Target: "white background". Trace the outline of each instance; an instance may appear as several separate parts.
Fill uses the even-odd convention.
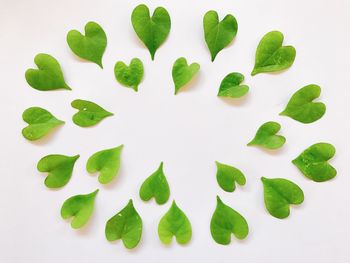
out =
[[[347,103],[350,97],[349,76],[349,49],[350,1],[334,0],[285,1],[277,0],[178,1],[64,0],[58,1],[36,0],[1,0],[0,15],[1,126],[0,243],[0,263],[31,262],[199,262],[350,262],[350,226],[349,111]],[[152,11],[158,6],[165,6],[171,15],[172,25],[169,37],[156,53],[155,61],[151,61],[148,51],[137,38],[131,26],[130,17],[132,9],[140,3],[146,3]],[[272,30],[279,30],[285,34],[285,43],[295,46],[297,54],[294,66],[281,74],[261,74],[250,78],[256,46],[263,35]],[[304,189],[305,201],[300,207],[293,207],[289,218],[281,221],[269,215],[264,209],[261,176],[289,178]],[[305,179],[290,161],[311,144],[322,141],[336,145],[337,153],[332,162],[339,173],[334,180],[321,184]],[[98,22],[108,35],[108,46],[103,59],[104,70],[92,63],[82,61],[71,53],[64,39],[70,29],[83,30],[85,23],[91,20]],[[245,216],[250,226],[249,236],[242,242],[233,238],[229,246],[218,245],[212,240],[209,229],[210,218],[215,208],[217,194],[228,204]],[[136,249],[129,251],[119,242],[108,243],[104,236],[105,221],[124,207],[131,197],[142,218],[144,229],[141,242]],[[322,87],[321,100],[327,104],[327,112],[322,119],[313,124],[305,125],[278,114],[296,90],[312,82]],[[33,57],[40,52],[52,54],[61,63],[67,82],[74,91],[40,92],[29,87],[24,78],[25,69],[34,67]],[[207,10],[217,10],[221,19],[229,12],[237,18],[239,26],[238,34],[232,45],[220,52],[214,63],[210,62],[210,55],[203,38],[202,18]],[[193,238],[187,246],[180,246],[175,242],[168,247],[161,244],[157,235],[157,223],[169,207],[173,198],[190,219],[193,227]],[[71,181],[61,190],[50,190],[43,185],[45,175],[36,171],[36,163],[41,157],[53,153],[72,155],[80,154]],[[21,119],[22,111],[31,106],[39,106],[47,109],[67,123],[42,141],[32,143],[21,137],[21,129],[26,125]],[[85,172],[86,159],[95,151],[124,144],[121,170],[118,178],[108,186],[99,185],[96,177]],[[94,214],[86,227],[77,231],[70,228],[69,222],[60,219],[60,208],[64,200],[73,195],[91,192],[97,188],[101,189],[96,199]],[[165,164],[165,172],[171,188],[171,200],[162,207],[153,202],[143,203],[137,195],[142,181],[156,169],[162,160]],[[76,98],[92,100],[116,115],[91,128],[81,128],[72,124],[71,117],[76,111],[70,107],[70,102]],[[273,153],[245,146],[260,125],[270,119],[282,124],[281,132],[287,139],[286,146]],[[119,85],[114,79],[113,68],[117,60],[128,62],[134,57],[138,57],[144,62],[145,76],[138,93]],[[201,64],[199,77],[175,97],[171,74],[172,63],[181,56]],[[239,188],[233,193],[225,193],[218,186],[215,179],[215,160],[234,165],[244,172],[247,178],[247,185]],[[246,98],[237,101],[223,100],[216,96],[220,82],[225,75],[234,71],[243,73],[251,89]]]

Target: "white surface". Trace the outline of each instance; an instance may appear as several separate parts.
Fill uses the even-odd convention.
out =
[[[349,117],[348,102],[350,97],[349,76],[349,46],[350,5],[348,1],[334,0],[285,1],[275,0],[253,1],[120,1],[64,0],[58,1],[36,0],[27,1],[1,0],[0,19],[1,45],[1,117],[0,252],[0,263],[31,262],[220,262],[334,262],[341,263],[350,262],[350,223]],[[169,247],[162,246],[157,235],[157,224],[171,203],[159,206],[141,201],[138,196],[139,185],[161,162],[165,161],[165,172],[171,187],[171,199],[175,199],[191,220],[193,228],[193,239],[185,248],[174,243]],[[133,31],[130,20],[131,12],[136,5],[145,2],[152,10],[159,5],[166,7],[171,15],[172,27],[168,39],[158,51],[154,62]],[[263,74],[250,77],[256,47],[263,34],[275,29],[285,33],[285,43],[296,46],[297,56],[293,67],[280,74]],[[261,176],[290,178],[304,189],[305,203],[297,208],[293,207],[289,218],[284,220],[275,219],[266,212],[263,203]],[[330,142],[337,147],[337,155],[331,162],[338,169],[338,176],[332,181],[318,184],[304,178],[289,161],[312,144],[321,141]],[[65,41],[66,33],[71,29],[81,30],[90,19],[101,24],[108,36],[108,46],[103,59],[104,70],[100,70],[97,65],[81,61],[72,54]],[[249,222],[250,232],[247,240],[239,241],[233,238],[230,246],[219,246],[210,237],[209,225],[217,194],[228,204],[244,215]],[[144,229],[141,244],[133,251],[126,250],[120,242],[108,243],[104,236],[104,223],[125,205],[131,197],[143,219]],[[308,126],[278,115],[296,89],[311,83],[319,84],[322,88],[322,99],[327,105],[327,114],[320,120]],[[38,52],[46,52],[57,58],[73,91],[40,92],[30,88],[25,81],[24,73],[27,68],[34,67],[33,58]],[[202,17],[210,9],[218,10],[221,20],[226,13],[234,13],[239,25],[238,34],[233,44],[220,53],[214,63],[210,63],[210,56],[203,38]],[[69,184],[61,190],[53,191],[46,188],[43,183],[45,176],[36,171],[36,162],[43,156],[50,153],[81,154]],[[21,136],[21,129],[26,125],[20,118],[23,110],[31,106],[42,106],[67,123],[41,143],[30,143]],[[87,158],[96,151],[124,143],[125,147],[122,154],[122,168],[118,179],[110,185],[102,186],[84,168]],[[59,215],[61,203],[71,195],[90,192],[100,187],[93,216],[85,229],[74,231]],[[275,154],[244,146],[262,123],[270,120],[279,121],[288,144]],[[84,129],[74,125],[70,120],[75,111],[69,105],[76,98],[92,100],[114,113],[114,117],[106,119],[96,127]],[[114,80],[113,67],[117,60],[129,61],[136,56],[144,62],[145,76],[138,93],[122,87]],[[201,71],[197,80],[186,90],[174,97],[171,73],[172,63],[180,56],[200,63]],[[233,71],[243,72],[251,89],[247,98],[233,104],[216,97],[219,83],[226,74]],[[233,193],[224,193],[218,186],[215,179],[215,159],[240,167],[247,177],[247,185]]]

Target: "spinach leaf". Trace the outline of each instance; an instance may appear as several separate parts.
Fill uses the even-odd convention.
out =
[[[49,188],[59,188],[65,186],[69,181],[72,175],[74,165],[77,160],[80,156],[79,155],[73,156],[68,156],[57,154],[52,154],[44,157],[40,159],[37,165],[38,171],[45,173],[49,173],[45,180],[45,185]]]
[[[214,61],[218,53],[223,49],[229,45],[237,34],[238,26],[237,22],[234,16],[229,14],[225,16],[223,20],[219,21],[218,15],[216,11],[211,10],[204,15],[203,22],[205,40],[210,51],[211,55],[211,61]]]
[[[131,249],[137,246],[141,238],[142,234],[142,220],[140,216],[134,208],[132,200],[130,199],[127,205],[120,211],[115,215],[108,220],[106,224],[105,231],[105,236],[108,241],[122,240],[125,247]]]
[[[89,220],[93,212],[95,198],[99,190],[97,190],[91,193],[83,195],[78,195],[71,197],[64,202],[61,209],[61,218],[66,219],[73,217],[71,224],[71,228],[77,229],[83,227]]]
[[[246,179],[243,173],[238,169],[232,166],[216,162],[217,169],[216,178],[219,185],[224,191],[228,192],[232,192],[234,191],[236,187],[236,183],[240,185],[245,185],[246,181]]]
[[[38,68],[39,69],[28,69],[25,73],[25,77],[28,84],[33,88],[41,91],[45,91],[61,89],[72,90],[66,83],[60,65],[56,59],[50,55],[41,53],[35,56],[34,61]]]
[[[88,22],[85,26],[85,36],[80,33],[80,32],[76,30],[72,30],[68,32],[67,37],[67,42],[69,46],[73,53],[79,57],[95,63],[103,69],[102,60],[103,54],[106,48],[107,44],[107,38],[105,33],[103,29],[100,25],[95,22]]]
[[[187,64],[187,60],[183,57],[181,57],[174,62],[172,70],[172,75],[175,86],[175,94],[177,94],[180,89],[181,88],[190,82],[193,78],[198,72],[201,66],[197,63],[193,63],[190,65]]]
[[[143,201],[149,201],[153,196],[155,199],[157,204],[164,204],[168,201],[170,194],[170,189],[166,178],[163,171],[163,162],[162,162],[157,170],[146,179],[141,186],[139,193],[140,197]]]
[[[74,100],[71,104],[72,107],[79,110],[76,114],[74,114],[72,119],[75,124],[81,127],[89,127],[95,125],[105,118],[114,114],[107,111],[98,105],[93,102],[84,100],[76,99],[78,100]]]
[[[320,119],[324,115],[326,111],[326,107],[324,103],[320,102],[313,102],[313,100],[319,97],[321,92],[321,88],[317,85],[312,84],[304,87],[299,90],[293,94],[286,107],[284,111],[280,113],[280,115],[287,116],[291,117],[293,119],[303,123],[311,123],[316,121]]]
[[[244,76],[240,73],[234,72],[229,74],[222,80],[219,90],[218,95],[220,97],[222,97],[239,98],[243,96],[249,91],[249,87],[246,85],[240,85],[244,80]]]
[[[192,229],[191,224],[189,220],[182,210],[176,205],[175,200],[168,211],[161,219],[158,226],[158,234],[160,239],[163,244],[170,244],[174,235],[178,244],[186,244],[191,240],[192,234]]]
[[[263,177],[261,179],[263,184],[264,190],[264,199],[266,208],[271,215],[277,218],[282,219],[288,217],[290,213],[290,204],[297,205],[301,204],[304,200],[304,195],[302,190],[299,186],[292,182],[286,179],[278,178],[270,179]]]
[[[285,137],[276,134],[280,131],[281,127],[279,123],[270,121],[263,124],[258,130],[253,140],[247,144],[248,146],[255,145],[260,146],[264,148],[271,149],[277,149],[283,146],[286,140]]]
[[[261,40],[257,48],[256,52],[255,61],[255,65],[253,70],[251,74],[253,76],[259,73],[270,72],[275,72],[283,70],[289,68],[293,63],[295,59],[296,53],[296,49],[292,46],[282,46],[283,41],[284,37],[282,33],[278,31],[271,31],[264,36]]]
[[[23,120],[29,125],[22,130],[22,135],[28,140],[32,141],[40,139],[46,135],[52,130],[58,126],[63,125],[65,122],[58,119],[45,109],[38,107],[32,107],[25,110],[22,115]]]
[[[337,172],[335,168],[327,162],[334,156],[336,151],[333,145],[326,143],[316,143],[308,148],[304,151],[295,159],[292,162],[305,176],[312,180],[316,182],[322,182],[327,181],[332,179],[336,176]]]
[[[119,61],[115,64],[114,71],[115,76],[118,82],[123,85],[127,87],[131,87],[134,91],[138,91],[138,86],[142,80],[143,78],[144,73],[144,69],[143,64],[141,60],[137,58],[133,58],[131,61],[129,66],[127,66],[124,62],[120,61]]]
[[[240,240],[244,239],[248,235],[249,229],[248,224],[244,217],[236,211],[222,202],[218,195],[217,197],[217,204],[211,220],[210,227],[211,234],[214,240],[219,244],[226,245],[230,244],[231,240],[231,234],[234,234],[236,238]]]
[[[94,154],[88,159],[87,163],[86,168],[89,173],[93,173],[100,172],[98,180],[101,184],[106,184],[112,181],[116,176],[119,170],[120,166],[120,157],[122,149],[123,149],[123,145],[117,146],[119,147],[99,151]]]
[[[166,39],[170,31],[171,25],[171,20],[169,15],[166,9],[162,7],[157,7],[153,14],[151,18],[149,9],[145,4],[141,4],[134,9],[132,13],[131,19],[133,27],[137,35],[140,39],[145,45],[148,49],[151,55],[153,61],[156,51]]]

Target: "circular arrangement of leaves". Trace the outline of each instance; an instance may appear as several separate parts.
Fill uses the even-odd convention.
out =
[[[171,29],[171,20],[166,8],[157,7],[151,17],[148,6],[141,4],[134,9],[131,16],[132,25],[138,37],[148,49],[153,61],[157,50],[165,41]],[[250,75],[286,70],[293,64],[296,54],[294,46],[283,46],[284,35],[280,32],[273,31],[264,35],[257,47],[254,67]],[[267,211],[273,216],[280,219],[288,217],[290,213],[290,206],[301,204],[304,199],[303,191],[298,185],[286,179],[261,177],[264,190],[264,200]],[[335,154],[335,148],[329,143],[320,142],[312,145],[291,161],[304,176],[316,182],[328,181],[336,176],[336,169],[328,162]],[[67,33],[67,43],[74,54],[83,59],[93,62],[103,68],[102,60],[107,44],[107,37],[102,27],[94,22],[88,22],[85,26],[85,35],[74,29]],[[243,239],[248,235],[249,229],[246,219],[238,212],[226,204],[217,195],[217,205],[212,217],[210,225],[211,235],[217,243],[225,245],[230,243],[232,234],[238,239]],[[142,220],[130,199],[126,206],[106,222],[105,233],[107,241],[122,240],[126,248],[131,249],[137,246],[142,236]],[[280,115],[287,116],[301,123],[311,123],[320,119],[326,113],[326,105],[321,102],[314,102],[320,95],[321,89],[318,85],[310,84],[295,92]],[[228,13],[220,22],[217,11],[208,11],[203,17],[204,36],[213,62],[220,51],[230,44],[237,34],[238,24],[234,16]],[[32,88],[43,91],[63,89],[71,90],[66,82],[59,63],[55,58],[47,54],[37,54],[34,59],[37,69],[28,69],[25,74],[26,81]],[[161,219],[158,226],[158,234],[162,243],[170,244],[174,236],[179,244],[187,244],[192,238],[192,227],[189,219],[174,201],[169,209]],[[44,184],[49,188],[60,188],[66,185],[72,176],[74,165],[80,156],[67,156],[59,154],[51,154],[42,158],[36,166],[39,171],[48,174]],[[116,147],[102,150],[91,155],[86,164],[86,170],[90,173],[99,173],[98,180],[101,184],[107,184],[116,178],[119,170],[123,144]],[[23,120],[29,125],[22,130],[23,137],[31,141],[41,139],[57,127],[65,123],[45,109],[38,107],[30,107],[23,112]],[[63,219],[72,218],[71,227],[75,229],[83,227],[89,220],[94,210],[94,202],[99,190],[90,193],[78,195],[69,198],[62,204],[61,215]],[[161,163],[155,172],[145,179],[140,188],[139,195],[143,201],[150,201],[153,197],[158,205],[166,204],[170,196],[170,188]],[[114,114],[93,102],[77,99],[72,102],[71,106],[79,111],[71,118],[75,124],[82,127],[89,127]],[[114,68],[115,78],[120,84],[137,92],[144,75],[143,61],[134,57],[128,66],[122,61],[117,62]],[[282,147],[286,141],[285,137],[278,134],[281,128],[280,124],[270,120],[259,127],[255,136],[247,145],[273,150]],[[216,162],[217,169],[216,178],[219,185],[226,192],[235,192],[236,184],[244,186],[246,182],[245,175],[237,168],[227,164]],[[172,74],[176,95],[185,85],[189,85],[200,69],[200,65],[196,63],[188,64],[186,58],[180,57],[173,64]],[[233,99],[245,96],[249,91],[249,87],[244,84],[244,75],[238,72],[231,72],[223,79],[218,90],[218,96]]]

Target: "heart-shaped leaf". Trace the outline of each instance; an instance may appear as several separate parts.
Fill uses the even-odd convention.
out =
[[[95,63],[103,68],[102,62],[102,58],[107,45],[107,38],[105,33],[103,29],[100,25],[95,22],[89,21],[85,26],[85,35],[82,35],[78,30],[72,30],[68,32],[67,37],[67,42],[69,46],[73,53],[79,57]]]
[[[166,178],[163,171],[163,162],[162,162],[157,170],[146,179],[141,186],[139,193],[140,197],[143,201],[149,201],[153,196],[155,199],[157,204],[163,204],[167,202],[169,198],[170,194],[170,189]]]
[[[123,145],[117,146],[119,147],[103,150],[98,152],[94,154],[88,159],[87,163],[86,168],[89,173],[93,173],[100,172],[98,180],[101,184],[106,184],[112,181],[117,174],[119,170],[120,166],[120,158],[121,152],[123,148]]]
[[[133,58],[131,61],[129,66],[127,66],[124,62],[120,61],[119,61],[115,64],[114,71],[115,76],[118,82],[123,85],[127,87],[131,87],[133,90],[138,91],[138,86],[142,80],[143,78],[144,73],[144,69],[143,64],[141,60],[137,58]]]
[[[79,110],[73,117],[72,119],[75,124],[82,127],[87,127],[95,125],[105,118],[114,114],[107,111],[98,105],[93,102],[84,100],[76,99],[78,100],[74,100],[71,104],[72,107]]]
[[[53,155],[48,155],[40,159],[37,166],[38,171],[43,172],[49,173],[45,180],[45,185],[49,188],[59,188],[65,186],[69,181],[72,175],[73,169],[75,163],[79,157],[79,155],[73,156],[68,156],[56,154],[51,154]]]
[[[317,85],[312,84],[304,87],[299,90],[293,94],[286,107],[284,111],[279,114],[281,115],[288,116],[297,121],[304,123],[310,123],[314,122],[318,120],[325,114],[326,110],[326,105],[321,102],[314,102],[312,101],[319,97],[321,92],[321,88]]]
[[[177,243],[182,244],[186,244],[191,240],[192,234],[192,229],[191,224],[189,220],[182,210],[176,205],[174,200],[170,208],[167,212],[161,219],[158,226],[158,234],[160,239],[163,244],[171,244],[172,239],[175,235]]]
[[[216,178],[219,185],[224,191],[228,192],[232,192],[234,191],[236,187],[236,183],[240,185],[245,185],[246,181],[246,179],[243,173],[238,169],[232,166],[231,166],[217,162],[216,163],[217,169]]]
[[[113,241],[122,239],[123,243],[126,248],[131,249],[137,246],[141,238],[142,234],[142,220],[140,216],[134,208],[131,198],[128,203],[124,208],[111,218],[107,221],[105,229],[105,236],[108,241]]]
[[[183,57],[177,59],[173,65],[172,71],[172,75],[175,86],[175,94],[184,86],[191,81],[194,76],[196,75],[200,68],[200,65],[197,63],[193,63],[190,65],[187,64],[187,60]]]
[[[50,55],[46,54],[37,54],[34,59],[35,64],[37,65],[38,69],[28,69],[25,73],[25,77],[27,82],[32,88],[43,91],[62,89],[71,90],[71,88],[66,84],[60,65],[56,59]]]
[[[61,218],[66,219],[73,217],[71,224],[71,228],[77,229],[83,227],[89,220],[93,212],[95,198],[99,190],[97,190],[91,193],[83,195],[78,195],[71,197],[64,202],[61,209]]]
[[[311,146],[301,153],[297,158],[292,161],[293,164],[297,166],[300,171],[307,177],[312,180],[316,182],[322,182],[327,181],[335,177],[337,173],[336,169],[331,165],[327,162],[334,156],[336,151],[333,145],[326,143],[318,143]]]
[[[210,227],[211,234],[214,240],[219,244],[226,245],[230,244],[231,240],[232,233],[236,238],[240,240],[244,239],[248,235],[249,231],[248,223],[243,216],[233,209],[222,202],[220,198],[217,195],[217,204],[211,220]]]
[[[39,107],[32,107],[25,110],[22,115],[23,120],[29,125],[22,130],[22,135],[27,139],[31,141],[37,140],[43,137],[48,134],[51,130],[60,125],[64,124],[64,121],[62,121],[53,116],[51,113],[44,109]]]
[[[210,51],[211,55],[211,61],[214,61],[218,53],[223,49],[230,44],[236,35],[237,34],[238,26],[237,22],[234,16],[229,14],[225,16],[223,20],[219,21],[218,13],[212,10],[207,12],[204,16],[203,20],[204,32],[205,40]]]
[[[281,126],[279,123],[270,121],[263,124],[258,130],[253,140],[247,144],[248,146],[255,145],[260,146],[264,148],[271,149],[277,149],[283,146],[286,140],[284,136],[279,135],[275,135],[281,130]]]
[[[233,73],[228,74],[222,81],[219,89],[218,96],[221,97],[239,98],[243,96],[249,91],[249,87],[246,85],[240,85],[240,83],[244,81],[244,76],[240,73],[233,72]]]
[[[288,217],[290,213],[290,204],[297,205],[301,204],[304,200],[304,195],[302,189],[297,185],[289,180],[280,178],[270,179],[263,177],[261,179],[263,184],[264,190],[264,197],[265,205],[269,213],[273,216],[277,218],[282,219]]]
[[[278,31],[271,31],[264,36],[260,41],[256,51],[255,61],[255,65],[253,70],[251,74],[253,76],[259,73],[268,72],[275,72],[283,70],[289,68],[293,63],[295,59],[296,53],[296,49],[292,46],[282,46],[283,41],[284,37],[282,33]]]
[[[145,4],[138,5],[133,11],[131,18],[132,24],[135,31],[140,40],[143,42],[148,49],[151,55],[153,61],[156,51],[166,39],[170,31],[171,25],[171,20],[169,15],[166,9],[162,7],[157,7],[153,14],[151,18],[149,9]]]

